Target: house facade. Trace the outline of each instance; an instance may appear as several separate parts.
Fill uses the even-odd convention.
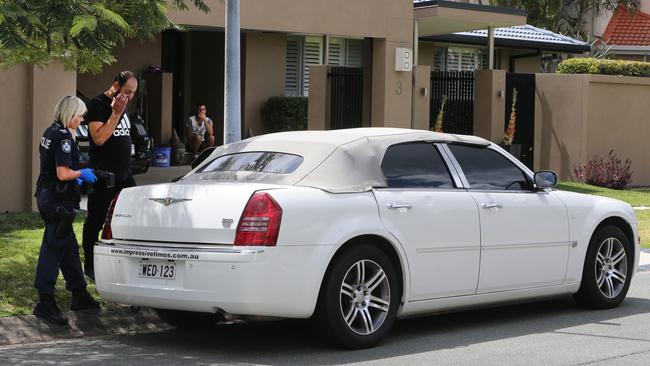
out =
[[[525,13],[517,10],[447,1],[425,1],[414,4],[412,0],[269,0],[263,1],[241,0],[242,58],[242,135],[267,133],[259,110],[270,97],[283,95],[312,97],[312,91],[323,92],[314,84],[310,70],[322,65],[362,68],[363,74],[363,126],[422,127],[417,122],[418,99],[424,92],[419,83],[429,82],[430,65],[418,65],[420,37],[525,24]],[[38,146],[34,143],[51,120],[53,106],[64,95],[80,95],[91,98],[105,90],[119,70],[129,69],[141,76],[147,97],[143,103],[130,105],[131,111],[144,112],[148,116],[147,125],[157,143],[166,143],[174,130],[179,130],[188,115],[193,114],[195,103],[206,103],[208,115],[220,124],[223,116],[224,32],[224,6],[219,0],[207,0],[212,11],[206,14],[195,10],[170,12],[172,20],[185,26],[186,32],[165,32],[146,44],[131,40],[115,50],[116,63],[105,67],[100,75],[78,75],[55,62],[44,67],[20,65],[0,73],[0,92],[10,97],[0,100],[0,124],[9,130],[8,143],[1,145],[3,156],[17,156],[8,163],[8,171],[16,172],[0,187],[0,210],[11,212],[34,209],[33,189],[38,173]],[[320,106],[310,101],[310,116]],[[398,53],[402,58],[398,66]]]

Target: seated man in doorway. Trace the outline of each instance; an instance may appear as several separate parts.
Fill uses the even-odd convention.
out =
[[[207,110],[205,104],[198,104],[196,114],[189,117],[186,123],[186,141],[187,149],[197,156],[199,152],[206,148],[214,146],[215,141],[213,123],[211,119],[207,115]]]

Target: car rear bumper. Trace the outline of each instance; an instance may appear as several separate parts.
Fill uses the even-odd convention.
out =
[[[96,287],[101,296],[108,300],[126,304],[158,308],[216,313],[221,311],[235,315],[251,315],[298,318],[307,318],[313,313],[321,281],[333,248],[324,246],[233,247],[229,246],[192,248],[151,245],[134,245],[98,243],[95,249],[95,265]],[[141,278],[138,273],[141,263],[174,263],[176,274],[173,280]]]

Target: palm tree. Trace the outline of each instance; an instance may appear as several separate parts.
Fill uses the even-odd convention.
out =
[[[19,63],[44,64],[53,59],[59,59],[69,68],[74,68],[81,73],[90,72],[99,72],[104,64],[109,64],[115,61],[111,50],[116,46],[124,43],[126,38],[152,39],[164,29],[180,28],[167,17],[168,8],[173,7],[183,10],[188,9],[188,2],[205,13],[211,11],[203,0],[147,0],[143,1],[123,0],[0,0],[0,66],[5,68]]]

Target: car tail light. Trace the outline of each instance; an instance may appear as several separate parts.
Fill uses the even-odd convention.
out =
[[[282,215],[282,210],[278,203],[267,193],[254,193],[248,201],[238,224],[234,245],[239,246],[276,246]]]
[[[105,240],[109,240],[113,239],[111,226],[113,214],[116,203],[117,200],[119,196],[119,192],[118,192],[113,199],[110,204],[105,220],[102,232],[102,239]]]

